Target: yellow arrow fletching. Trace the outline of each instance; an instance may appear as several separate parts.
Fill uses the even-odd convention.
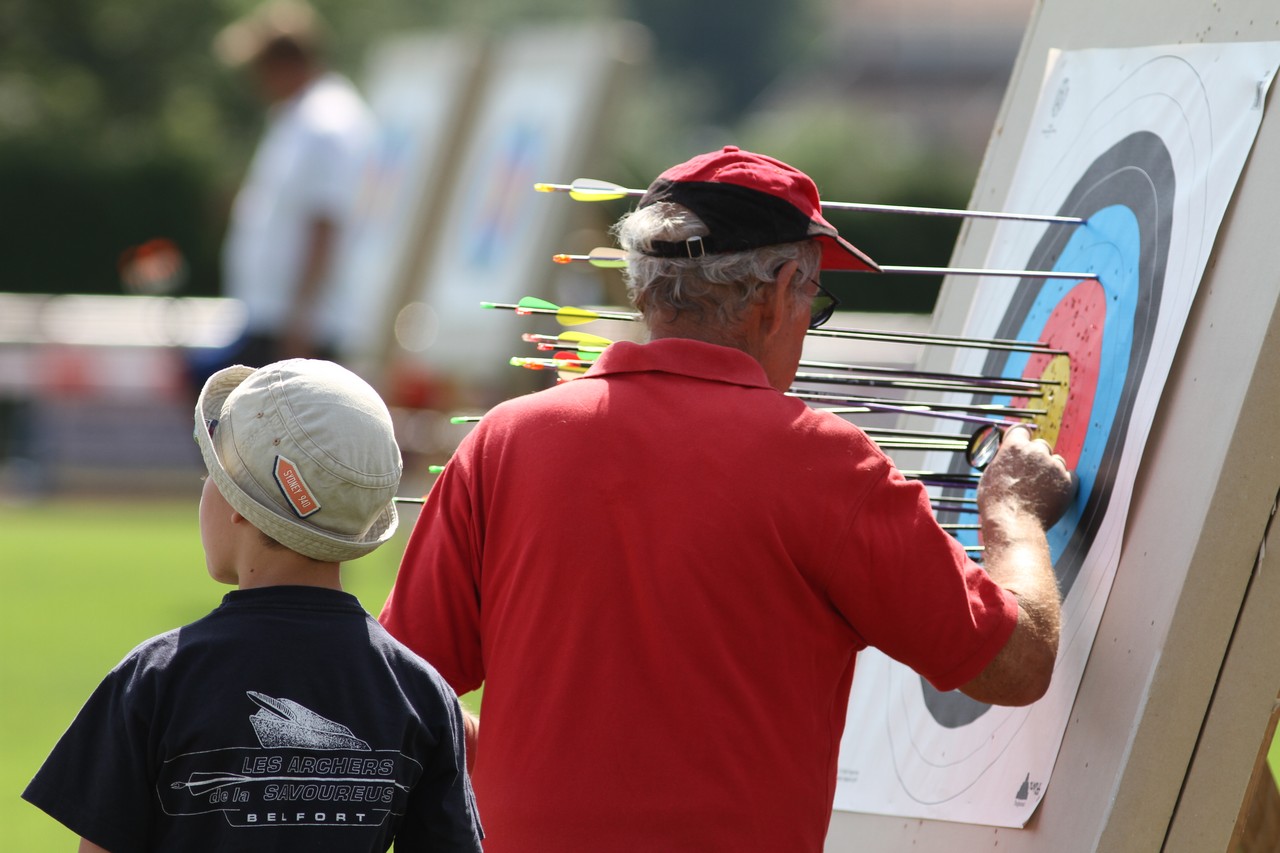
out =
[[[575,200],[592,202],[619,199],[635,193],[616,184],[599,180],[581,178],[573,181],[570,187],[570,197]]]
[[[558,338],[561,342],[572,343],[582,346],[592,346],[607,347],[614,341],[594,334],[577,331],[570,331],[559,334]]]
[[[599,313],[582,308],[572,307],[561,307],[556,312],[556,318],[563,325],[569,326],[582,324],[599,319]]]

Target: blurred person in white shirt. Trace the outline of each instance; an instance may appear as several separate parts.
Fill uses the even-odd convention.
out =
[[[357,191],[375,138],[374,117],[354,85],[343,76],[326,68],[323,58],[322,25],[312,8],[296,0],[273,0],[221,31],[215,42],[215,51],[228,67],[246,68],[269,107],[267,124],[233,207],[223,250],[223,293],[244,303],[247,313],[246,332],[231,361],[256,366],[291,357],[334,358],[343,328],[333,277],[343,229],[351,226]]]

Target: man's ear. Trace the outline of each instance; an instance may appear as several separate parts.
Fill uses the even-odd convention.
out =
[[[774,280],[772,293],[766,298],[767,318],[766,327],[770,335],[779,333],[791,320],[795,308],[791,291],[791,283],[798,269],[798,262],[793,260],[785,263],[778,271]]]

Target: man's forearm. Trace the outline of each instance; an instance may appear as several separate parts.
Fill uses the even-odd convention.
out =
[[[980,676],[960,689],[972,698],[995,704],[1024,705],[1034,701],[1048,690],[1057,654],[1061,617],[1060,597],[1045,531],[1064,513],[1072,498],[1074,484],[1060,457],[1052,456],[1047,443],[1031,440],[1027,429],[1011,429],[1006,435],[999,454],[984,474],[978,490],[985,569],[993,581],[1016,596],[1019,606],[1018,621],[1009,640]]]
[[[479,717],[473,714],[466,708],[462,707],[463,724],[467,771],[471,773],[474,769],[476,749],[478,742]]]
[[[1034,519],[1025,516],[1013,519],[983,519],[984,567],[995,582],[1016,596],[1020,604],[1019,629],[1028,633],[1022,639],[1031,643],[1026,653],[1046,657],[1050,668],[1056,656],[1061,622],[1060,595],[1045,533]]]

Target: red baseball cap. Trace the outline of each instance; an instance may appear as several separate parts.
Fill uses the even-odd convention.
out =
[[[641,208],[662,201],[677,203],[693,211],[709,229],[709,234],[684,241],[655,241],[647,254],[659,257],[698,257],[702,255],[744,251],[770,245],[817,239],[822,245],[822,270],[879,271],[878,264],[842,237],[822,215],[819,195],[813,180],[800,170],[770,157],[727,146],[721,150],[700,155],[663,172],[649,187],[639,202]]]

